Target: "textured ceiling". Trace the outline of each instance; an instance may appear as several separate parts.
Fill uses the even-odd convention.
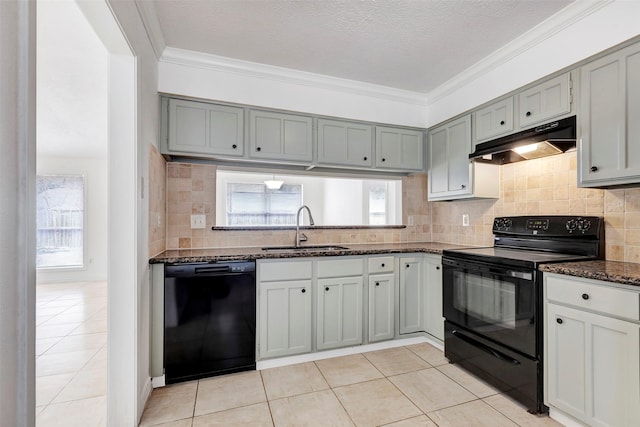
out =
[[[162,32],[167,46],[190,50],[407,90],[427,93],[568,5],[572,0],[403,0],[363,1],[188,0],[153,0]]]

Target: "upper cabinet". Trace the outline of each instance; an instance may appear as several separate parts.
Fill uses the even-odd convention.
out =
[[[371,167],[373,164],[373,125],[343,121],[322,119],[318,119],[317,124],[318,164],[325,165],[342,165],[360,167]]]
[[[514,129],[514,123],[513,96],[505,99],[501,100],[474,112],[473,117],[475,124],[475,142],[481,142],[511,133]]]
[[[544,82],[518,94],[519,104],[519,128],[524,129],[529,128],[537,124],[541,124],[547,120],[571,112],[570,85],[570,74],[566,73],[562,75]]]
[[[220,155],[235,157],[244,155],[244,110],[241,108],[175,99],[170,99],[168,104],[169,112],[168,139],[168,154],[177,154]]]
[[[499,198],[499,166],[468,161],[472,145],[471,134],[471,115],[467,115],[430,130],[428,136],[428,157],[429,161],[428,176],[428,201],[447,200],[476,197],[481,198]]]
[[[312,117],[254,110],[250,110],[249,115],[250,119],[249,130],[250,137],[249,152],[249,157],[259,159],[278,160],[286,162],[305,163],[311,163],[313,159]]]
[[[601,58],[580,68],[580,126],[578,136],[578,185],[582,187],[595,187],[628,184],[640,182],[640,109],[640,44],[636,44]]]
[[[406,171],[420,171],[424,170],[424,132],[406,129],[390,127],[376,126],[376,157],[375,164],[376,168]]]

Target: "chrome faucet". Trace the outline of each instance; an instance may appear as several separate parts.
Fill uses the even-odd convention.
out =
[[[313,226],[314,222],[310,209],[307,205],[302,205],[298,210],[296,216],[296,232],[295,247],[299,247],[301,242],[305,242],[308,240],[307,236],[303,233],[301,234],[299,229],[300,227],[300,221],[301,213],[305,208],[308,213],[310,225]]]

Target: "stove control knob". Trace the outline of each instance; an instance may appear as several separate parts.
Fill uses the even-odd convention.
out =
[[[497,228],[501,228],[503,225],[504,220],[500,218],[496,218],[494,222],[494,227]]]
[[[509,228],[513,225],[513,223],[511,219],[505,219],[503,225],[504,227]]]
[[[570,232],[574,231],[577,227],[578,224],[576,220],[572,219],[566,222],[566,229]]]
[[[589,220],[582,220],[578,221],[578,229],[584,232],[585,231],[589,230],[591,224]]]

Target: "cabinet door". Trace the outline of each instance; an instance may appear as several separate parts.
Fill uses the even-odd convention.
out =
[[[578,179],[581,186],[600,186],[640,182],[640,105],[640,45],[634,45],[588,64],[581,68],[580,112],[581,116],[578,148],[579,152]]]
[[[260,316],[260,334],[259,351],[261,358],[266,358],[304,353],[311,351],[311,280],[302,280],[300,281],[292,281],[268,283],[263,282],[259,284]]]
[[[521,129],[524,129],[570,112],[571,111],[570,98],[570,74],[567,73],[562,75],[522,92],[518,95],[519,103],[519,125]]]
[[[317,284],[317,349],[325,349],[362,344],[362,298],[363,280],[360,276],[356,277],[324,279],[318,279]]]
[[[634,426],[640,418],[640,325],[549,303],[547,309],[547,330],[548,336],[547,363],[548,403],[593,426]]]
[[[475,142],[482,142],[500,136],[505,135],[513,131],[514,127],[513,120],[513,96],[509,98],[499,101],[473,113],[475,128]]]
[[[376,126],[376,161],[375,166],[379,168],[399,170],[409,170],[418,171],[424,169],[423,132],[404,129]]]
[[[373,342],[390,339],[394,338],[394,296],[395,282],[393,274],[378,274],[369,276],[369,342]]]
[[[198,102],[169,99],[169,114],[168,147],[170,152],[231,156],[242,156],[244,152],[244,110],[240,108],[217,105]]]
[[[422,330],[423,323],[422,319],[423,309],[422,305],[423,299],[423,264],[421,258],[408,258],[404,257],[400,259],[399,267],[400,269],[400,282],[399,289],[400,293],[399,310],[400,323],[399,324],[399,330],[400,334],[414,333]]]
[[[428,179],[429,199],[461,196],[470,194],[472,190],[470,168],[469,155],[471,148],[471,116],[466,116],[450,122],[430,131],[428,147],[429,159]]]
[[[311,162],[313,158],[312,151],[312,121],[310,117],[251,110],[250,115],[250,157],[256,158],[300,162]]]
[[[444,319],[442,313],[442,278],[441,257],[425,256],[425,263],[424,310],[424,330],[428,333],[444,342]]]
[[[369,125],[322,119],[318,119],[318,163],[323,164],[344,165],[366,167],[371,167],[373,164],[372,154],[373,142],[373,127]]]

